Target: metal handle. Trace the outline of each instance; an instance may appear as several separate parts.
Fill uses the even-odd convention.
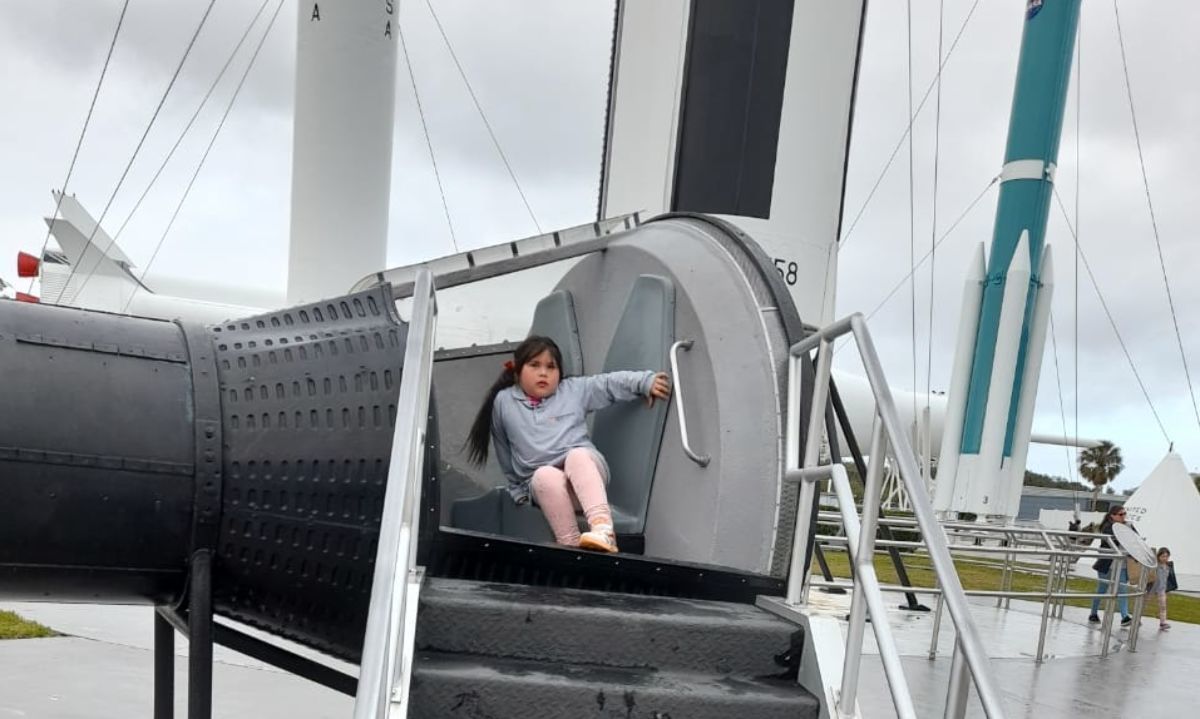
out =
[[[678,362],[678,349],[690,350],[694,343],[693,340],[681,340],[674,343],[670,350],[670,359],[675,388],[677,412],[680,428],[682,447],[687,456],[702,467],[706,467],[711,462],[711,456],[698,454],[691,448],[686,424],[684,400]]]

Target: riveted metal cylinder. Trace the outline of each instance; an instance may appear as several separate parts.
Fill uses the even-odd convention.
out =
[[[181,327],[169,322],[13,302],[0,302],[0,497],[0,597],[65,601],[170,602],[183,587],[191,528],[194,488],[193,403],[187,348]]]
[[[215,568],[214,603],[218,612],[343,656],[357,657],[365,627],[407,329],[395,314],[394,304],[385,290],[377,290],[222,325],[213,334],[222,405],[223,455],[223,505]]]
[[[213,607],[216,612],[351,660],[358,659],[365,625],[394,427],[407,328],[397,315],[389,288],[377,289],[210,327],[11,302],[0,303],[0,512],[0,598],[169,604],[183,598],[189,555],[200,548],[213,551]]]

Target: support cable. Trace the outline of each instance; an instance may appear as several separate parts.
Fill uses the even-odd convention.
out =
[[[844,247],[868,207],[902,147],[912,130],[916,117],[911,113],[905,129],[897,141],[888,159],[863,203],[860,207],[849,227],[841,237],[839,243],[840,249]],[[950,58],[953,54],[970,20],[981,0],[975,0],[949,48],[940,63],[936,77],[930,83],[916,109],[917,115],[922,111],[927,101]]]
[[[78,271],[83,258],[86,254],[86,247],[91,245],[105,218],[123,184],[171,91],[174,86],[191,51],[217,0],[210,0],[177,66],[128,162],[85,243],[85,252],[80,258],[80,262],[74,263],[63,287],[65,304],[69,305],[82,294],[83,289],[103,260],[115,240],[111,239],[93,265],[83,276],[83,281],[72,297],[65,297],[71,281]]]
[[[1068,436],[1060,370],[1053,310],[1049,318],[1057,389],[1063,433],[1064,438]],[[1074,466],[1071,447],[1064,446],[1068,471],[1066,476],[1069,480],[1074,481]]]
[[[430,1],[425,0],[426,5],[450,54],[468,92],[491,139],[523,203],[525,208],[539,235],[543,233],[542,227],[538,221],[507,157],[468,79],[464,69],[456,54],[440,20]]]
[[[942,91],[941,73],[939,70],[936,81],[937,85],[935,107],[934,162],[932,200],[932,212],[930,242],[929,320],[928,325],[929,329],[927,349],[926,395],[926,406],[927,412],[931,407],[932,357],[935,295],[934,297],[936,269],[937,209],[939,182],[941,97]],[[940,67],[942,60],[944,27],[944,0],[939,1],[938,45],[938,62]]]
[[[198,105],[173,146],[167,154],[135,204],[113,236],[114,241],[118,239],[156,182],[192,127],[240,50],[270,0],[264,0],[235,46],[223,66]]]
[[[454,228],[445,192],[422,105],[417,86],[410,56],[408,52],[403,29],[403,23],[397,19],[397,30],[417,108],[424,136],[434,172],[446,219],[452,245],[455,253],[459,252]]]
[[[946,232],[934,244],[934,248],[938,247],[948,238],[971,211],[983,198],[991,188],[997,184],[1000,176],[996,176],[991,180],[959,216]],[[914,272],[922,266],[925,260],[931,258],[932,250],[916,262],[915,266],[910,272],[900,279],[892,289],[875,307],[867,316],[868,320],[874,316],[900,289],[907,282],[913,277]]]
[[[1116,325],[1115,320],[1101,291],[1099,285],[1082,248],[1060,196],[1055,188],[1054,195],[1064,220],[1067,224],[1081,261],[1095,291],[1133,374],[1165,440],[1170,444],[1171,441],[1159,414],[1151,400],[1143,380],[1134,363],[1127,347]]]
[[[910,274],[915,274],[916,268],[915,241],[915,216],[914,141],[913,132],[908,133],[908,179]],[[912,391],[915,397],[918,390],[917,379],[916,295],[916,284],[915,279],[910,285],[911,343]],[[907,29],[907,79],[908,117],[913,118],[912,38],[912,5],[911,0],[906,1]],[[915,432],[918,425],[916,402],[914,398],[913,407],[913,426]]]
[[[1082,232],[1079,211],[1079,198],[1082,191],[1081,169],[1084,164],[1080,146],[1080,130],[1084,107],[1084,31],[1081,26],[1085,19],[1080,12],[1079,27],[1075,32],[1075,233]],[[1076,238],[1075,245],[1075,351],[1074,355],[1075,365],[1074,377],[1075,381],[1075,462],[1073,467],[1079,468],[1079,242]]]
[[[984,187],[938,240],[934,245],[934,249],[940,246],[957,228],[983,198],[991,188],[997,184],[1000,178],[998,174],[990,180],[988,184]],[[886,296],[866,315],[867,320],[874,317],[896,294],[913,276],[914,272],[924,264],[925,260],[931,257],[932,249],[916,262],[915,267],[895,284]],[[836,352],[854,340],[844,337],[841,344],[837,346]]]
[[[124,1],[102,68],[87,114],[66,174],[53,214],[40,250],[37,256],[40,262],[46,252],[52,232],[52,223],[57,220],[63,197],[67,195],[67,190],[78,156],[98,99],[129,4],[129,0]],[[31,277],[28,292],[32,292],[36,277]]]
[[[261,50],[275,23],[285,0],[280,0],[249,61],[201,158],[153,251],[152,255],[139,276],[139,285],[143,281],[156,259],[207,159],[232,109]],[[123,306],[122,313],[126,312],[139,289],[135,289]]]
[[[1167,297],[1175,335],[1182,363],[1189,395],[1198,427],[1200,427],[1200,405],[1198,405],[1187,359],[1182,340],[1173,296],[1167,274],[1161,240],[1151,196],[1141,139],[1135,110],[1121,23],[1116,0],[1113,5],[1124,76],[1132,124],[1138,155],[1140,170],[1162,277]]]

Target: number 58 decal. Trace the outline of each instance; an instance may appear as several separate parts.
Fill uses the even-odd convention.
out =
[[[797,263],[793,261],[789,261],[784,258],[773,258],[774,264],[781,277],[788,285],[793,286],[796,284],[797,280],[798,267]]]

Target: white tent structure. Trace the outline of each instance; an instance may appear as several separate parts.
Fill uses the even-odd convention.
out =
[[[1179,454],[1170,451],[1125,503],[1129,517],[1148,544],[1155,548],[1163,546],[1170,548],[1181,590],[1200,591],[1200,517],[1200,495]]]

